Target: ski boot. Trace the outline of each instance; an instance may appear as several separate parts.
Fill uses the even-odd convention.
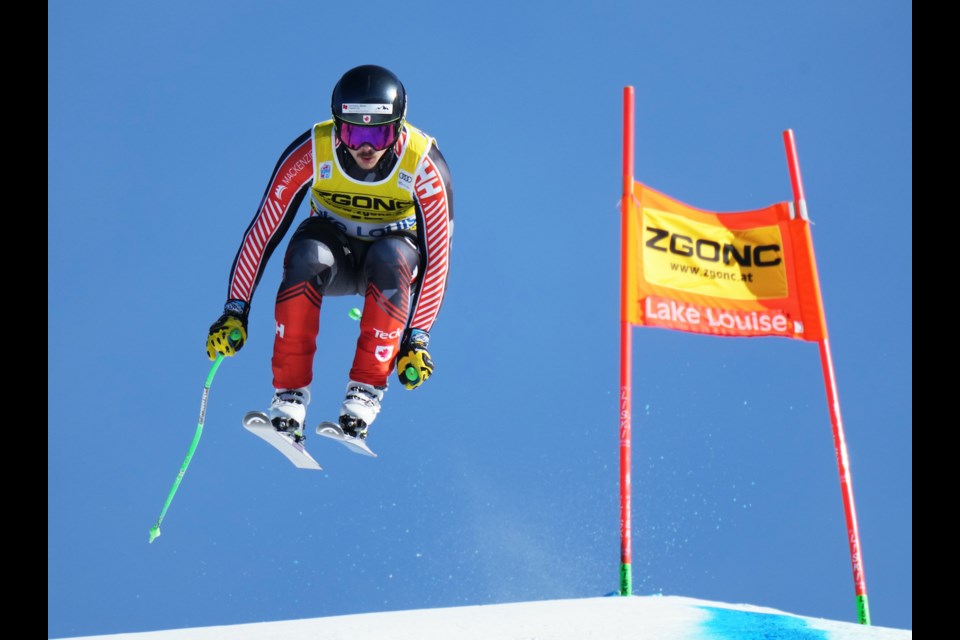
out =
[[[349,436],[362,439],[366,439],[368,426],[374,421],[380,410],[380,404],[386,387],[379,387],[351,380],[347,385],[346,396],[341,406],[339,418],[339,423],[344,433]]]
[[[268,411],[271,423],[277,431],[285,432],[291,434],[296,442],[301,442],[305,439],[303,433],[303,428],[305,421],[306,408],[310,401],[310,393],[307,387],[292,389],[276,389]]]

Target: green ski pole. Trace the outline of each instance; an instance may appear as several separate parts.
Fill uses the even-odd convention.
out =
[[[223,359],[223,354],[218,354],[207,376],[204,387],[198,424],[193,440],[175,481],[170,491],[155,525],[149,531],[149,544],[161,535],[160,526],[191,461],[202,434],[209,391],[214,377]],[[241,335],[238,330],[234,330],[229,337],[230,341],[234,342],[240,339]]]

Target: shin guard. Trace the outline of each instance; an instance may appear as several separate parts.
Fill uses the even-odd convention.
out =
[[[316,347],[322,298],[314,288],[305,283],[301,284],[279,293],[275,309],[276,331],[272,362],[274,388],[293,388],[306,387],[311,383],[313,374],[312,370]]]

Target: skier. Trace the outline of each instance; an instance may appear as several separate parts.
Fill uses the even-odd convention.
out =
[[[278,161],[254,217],[244,236],[229,273],[227,298],[222,315],[210,326],[206,348],[208,357],[232,356],[245,345],[251,301],[269,258],[290,227],[303,198],[309,193],[310,214],[293,233],[284,258],[283,276],[275,302],[275,332],[272,363],[274,393],[267,411],[274,428],[302,435],[310,391],[323,296],[363,295],[364,299],[359,337],[338,419],[346,435],[363,438],[379,412],[394,364],[401,384],[408,389],[417,388],[433,374],[434,365],[427,346],[446,290],[453,225],[452,183],[448,166],[434,139],[406,121],[407,94],[398,76],[382,66],[364,65],[348,70],[335,85],[331,101],[332,119],[315,124],[288,146]],[[240,330],[240,340],[229,340],[232,331]]]

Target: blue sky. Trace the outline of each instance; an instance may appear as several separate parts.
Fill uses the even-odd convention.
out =
[[[912,629],[912,11],[910,2],[591,3],[565,6],[513,3],[369,2],[360,7],[291,2],[48,2],[48,411],[48,637],[114,633],[408,609],[603,595],[617,589],[619,559],[618,408],[619,212],[623,86],[636,87],[636,179],[693,206],[717,212],[757,208],[792,197],[781,132],[794,130],[805,186],[850,460],[870,606],[875,625]],[[325,471],[299,471],[239,425],[243,412],[265,407],[270,397],[274,299],[282,268],[275,254],[254,297],[248,346],[221,367],[212,385],[201,444],[153,544],[146,542],[196,429],[207,361],[204,340],[225,299],[228,270],[278,156],[295,136],[329,115],[330,89],[344,70],[366,62],[390,67],[409,91],[409,121],[437,138],[454,175],[456,225],[448,296],[432,336],[435,376],[416,392],[391,385],[369,441],[381,457],[363,458],[314,436],[307,443]],[[854,590],[830,420],[816,344],[773,338],[733,339],[636,328],[633,335],[633,590],[766,606],[801,615],[855,621]],[[324,301],[310,421],[337,415],[358,327],[346,314],[360,298],[330,298]]]

